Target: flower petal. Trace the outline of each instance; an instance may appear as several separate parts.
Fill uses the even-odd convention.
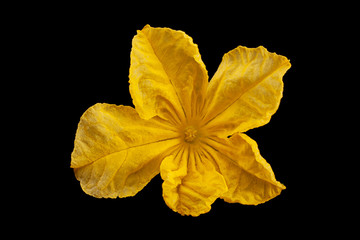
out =
[[[133,38],[132,44],[130,74],[130,92],[136,109],[142,118],[148,119],[156,115],[160,116],[173,122],[178,122],[185,121],[185,118],[189,119],[197,114],[202,110],[204,102],[208,81],[207,71],[199,53],[197,45],[193,43],[193,39],[181,31],[177,31],[167,28],[153,28],[147,25]]]
[[[250,129],[261,126],[267,123],[278,108],[282,96],[283,86],[282,78],[291,65],[287,58],[267,51],[264,47],[252,48],[248,48],[239,46],[225,55],[217,71],[210,82],[207,94],[207,112],[204,121],[209,129],[217,130],[221,136],[228,136],[236,132],[244,132]]]
[[[169,149],[178,144],[177,133],[159,120],[154,119],[148,120],[141,119],[133,108],[125,106],[119,106],[107,104],[96,104],[88,109],[83,115],[80,120],[76,134],[74,148],[71,157],[72,158],[71,165],[75,172],[76,178],[80,181],[82,189],[88,194],[97,197],[109,197],[113,198],[120,197],[133,196],[145,186],[159,171],[160,164]]]
[[[204,149],[208,156],[208,158],[213,158],[218,164],[221,173],[224,177],[226,181],[228,189],[221,197],[226,201],[231,203],[238,202],[236,203],[256,205],[265,202],[280,194],[285,187],[284,185],[277,181],[271,167],[260,154],[256,142],[246,135],[244,134],[234,134],[232,137],[225,139],[213,137],[208,139],[205,143]]]
[[[218,173],[213,163],[206,158],[203,153],[200,152],[193,149],[191,145],[187,145],[185,144],[177,153],[164,159],[160,167],[161,178],[164,180],[163,185],[163,196],[166,203],[170,208],[182,215],[189,215],[196,216],[210,211],[212,203],[222,194],[227,191],[226,183],[222,175]]]

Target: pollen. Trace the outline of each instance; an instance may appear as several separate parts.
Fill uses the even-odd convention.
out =
[[[192,143],[196,139],[198,135],[198,131],[193,127],[187,127],[184,132],[184,141],[188,143]]]

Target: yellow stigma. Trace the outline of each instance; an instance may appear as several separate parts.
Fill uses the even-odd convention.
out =
[[[188,127],[187,129],[186,127],[184,134],[184,138],[185,142],[190,143],[194,141],[197,137],[197,133],[198,133],[196,129],[193,127]]]

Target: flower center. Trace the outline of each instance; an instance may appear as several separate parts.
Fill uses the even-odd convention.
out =
[[[197,138],[198,132],[194,127],[187,127],[184,132],[184,138],[185,142],[190,143],[191,143]]]

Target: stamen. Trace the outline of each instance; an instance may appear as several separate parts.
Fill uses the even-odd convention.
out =
[[[197,135],[197,131],[196,129],[192,127],[188,127],[187,129],[186,127],[184,134],[184,138],[185,142],[191,143],[192,142],[196,139]]]

